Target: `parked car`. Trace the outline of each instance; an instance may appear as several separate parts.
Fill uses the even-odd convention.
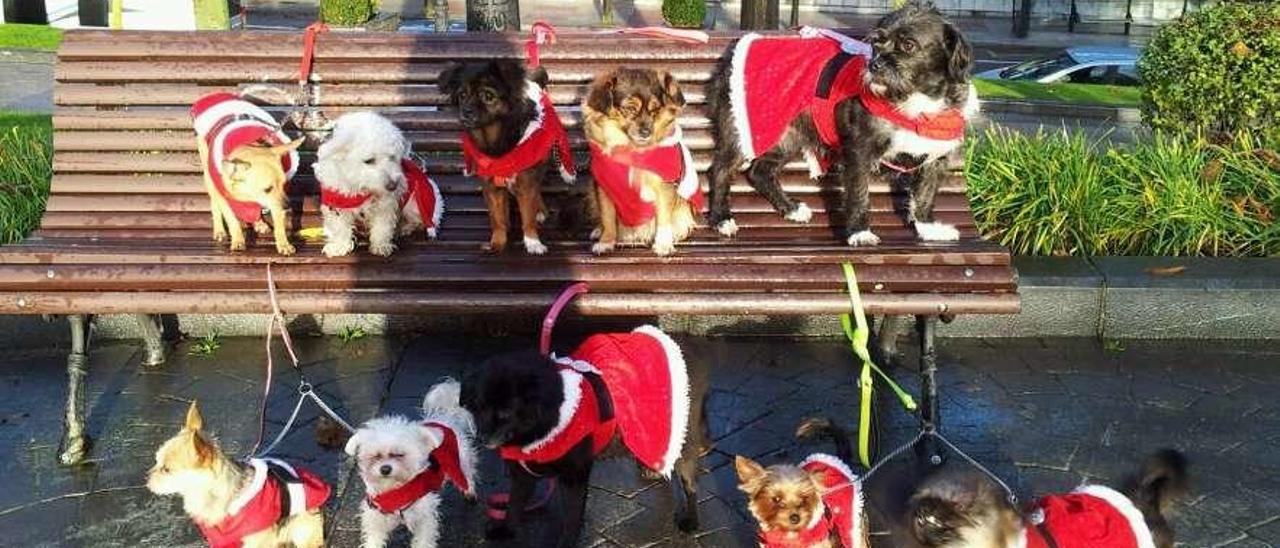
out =
[[[1135,64],[1141,52],[1137,48],[1084,46],[1065,49],[1055,57],[1027,61],[1010,67],[988,70],[976,74],[977,78],[1030,81],[1045,83],[1055,83],[1060,82],[1135,86],[1140,84]]]

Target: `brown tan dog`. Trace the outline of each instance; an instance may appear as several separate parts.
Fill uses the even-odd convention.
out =
[[[592,85],[583,106],[585,132],[591,147],[592,168],[599,219],[598,241],[591,249],[598,254],[610,252],[618,245],[650,245],[656,254],[663,256],[673,254],[676,242],[686,240],[696,226],[695,212],[701,201],[701,192],[688,150],[683,144],[677,121],[685,103],[680,87],[670,74],[650,69],[620,68],[599,77]]]
[[[194,401],[188,410],[183,428],[179,433],[162,444],[156,453],[156,462],[148,474],[147,488],[157,495],[180,495],[185,509],[211,546],[233,545],[237,540],[244,548],[275,548],[283,546],[302,548],[317,548],[324,545],[324,519],[319,507],[327,500],[331,491],[328,485],[309,472],[274,459],[251,459],[243,465],[227,458],[203,430],[203,417]]]
[[[273,231],[277,252],[282,255],[293,255],[297,249],[288,240],[288,219],[289,203],[286,191],[287,182],[298,165],[296,150],[305,141],[301,139],[290,141],[276,126],[273,118],[263,109],[229,93],[213,93],[198,100],[192,110],[205,188],[209,196],[214,242],[223,243],[230,235],[230,251],[243,251],[246,247],[243,224],[252,224],[257,234],[264,235]],[[270,225],[263,221],[261,211],[267,208],[271,217]]]

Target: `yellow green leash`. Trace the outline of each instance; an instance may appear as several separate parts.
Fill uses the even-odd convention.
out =
[[[859,457],[864,467],[871,467],[870,448],[870,440],[874,377],[871,372],[877,373],[891,388],[908,411],[915,411],[917,407],[915,400],[878,366],[873,363],[868,348],[868,344],[870,332],[863,308],[854,267],[849,263],[843,263],[843,269],[852,307],[852,314],[848,313],[841,315],[841,324],[854,354],[863,362],[859,382],[861,397],[858,442]]]

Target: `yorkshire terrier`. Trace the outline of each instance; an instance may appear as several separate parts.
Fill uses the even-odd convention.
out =
[[[766,467],[749,458],[740,455],[735,457],[735,465],[739,481],[739,488],[748,497],[748,508],[759,525],[758,539],[761,548],[868,548],[869,540],[860,482],[847,465],[853,456],[847,433],[827,418],[810,418],[801,423],[796,434],[800,439],[824,435],[835,442],[836,456],[819,453],[811,455],[798,464],[777,464]]]
[[[320,507],[328,500],[331,490],[317,475],[275,459],[249,459],[244,465],[227,458],[203,430],[203,419],[194,401],[189,408],[183,428],[177,435],[163,443],[156,453],[156,462],[148,474],[147,488],[156,495],[181,495],[184,509],[212,547],[241,546],[245,548],[277,548],[285,545],[300,548],[318,548],[324,545],[324,519]]]
[[[656,255],[665,256],[674,252],[676,243],[686,239],[696,226],[695,216],[702,203],[700,184],[688,148],[684,145],[677,120],[686,102],[677,82],[669,73],[648,69],[620,68],[600,76],[592,85],[583,104],[584,130],[590,145],[595,193],[599,222],[597,243],[591,249],[598,254],[607,253],[619,245],[651,245]]]
[[[474,496],[477,458],[473,443],[474,427],[472,416],[459,405],[460,384],[455,381],[447,380],[432,387],[424,398],[422,421],[413,421],[401,416],[378,417],[363,424],[347,442],[346,453],[356,457],[361,478],[366,486],[366,504],[362,505],[361,521],[364,548],[383,548],[391,533],[402,524],[413,534],[412,548],[435,548],[440,533],[438,511],[441,500],[439,492],[447,481],[469,498]]]
[[[976,473],[941,473],[926,480],[909,501],[908,525],[914,538],[925,548],[1173,548],[1174,531],[1169,522],[1175,502],[1188,492],[1187,460],[1176,450],[1164,449],[1150,456],[1139,470],[1124,482],[1123,492],[1099,485],[1083,486],[1070,493],[1043,496],[1024,512],[1011,504],[1004,491]]]

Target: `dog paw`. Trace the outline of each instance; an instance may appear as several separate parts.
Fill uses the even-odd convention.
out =
[[[327,258],[340,257],[348,255],[354,250],[354,243],[349,241],[347,242],[331,241],[324,245],[322,251]]]
[[[246,244],[244,240],[237,240],[233,239],[229,247],[231,251],[246,251]]]
[[[504,541],[514,539],[514,533],[513,529],[504,523],[497,523],[495,524],[491,524],[486,528],[485,533],[486,539],[496,541]]]
[[[539,239],[526,237],[523,241],[527,253],[531,255],[542,255],[546,253],[548,249],[546,245],[542,243]]]
[[[216,243],[221,244],[226,242],[228,238],[227,232],[222,231],[215,231],[213,234],[213,241]]]
[[[871,246],[878,245],[881,239],[869,230],[863,230],[849,235],[846,241],[848,245],[857,247],[858,246]]]
[[[738,231],[738,227],[734,219],[730,218],[719,223],[716,228],[717,232],[721,235],[727,237],[732,237],[736,235]]]
[[[276,247],[278,254],[284,256],[290,256],[296,254],[296,247],[287,241],[282,242],[277,242]]]
[[[785,215],[786,220],[798,223],[808,223],[812,218],[813,212],[805,203],[798,203],[795,209]]]
[[[935,222],[923,223],[918,222],[914,224],[920,239],[926,241],[958,241],[960,236],[958,229],[952,225]]]
[[[397,247],[394,243],[388,242],[382,242],[378,243],[370,243],[370,253],[377,256],[384,257],[388,257],[393,254]]]
[[[602,255],[611,252],[615,250],[616,244],[612,243],[596,242],[598,243],[593,244],[591,248],[592,253],[598,255]]]
[[[256,234],[261,235],[265,235],[270,234],[272,230],[269,224],[262,220],[259,220],[253,223],[253,228]]]
[[[670,228],[665,227],[658,229],[651,249],[659,256],[669,256],[675,252],[675,243],[674,236]]]

